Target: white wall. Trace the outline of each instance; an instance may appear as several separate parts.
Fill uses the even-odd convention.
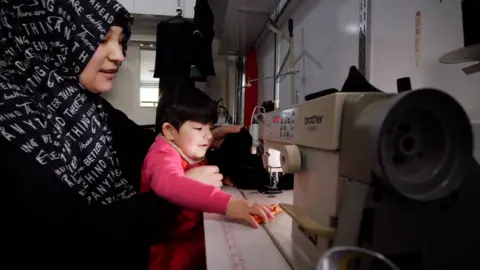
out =
[[[387,92],[396,92],[396,79],[407,76],[411,78],[413,88],[434,87],[441,89],[451,94],[462,104],[473,120],[480,120],[480,106],[475,106],[480,100],[479,88],[480,82],[480,74],[466,75],[460,69],[467,65],[445,65],[438,62],[439,57],[452,50],[463,46],[463,36],[460,0],[443,1],[435,0],[372,0],[371,19],[371,38],[370,79],[373,84]],[[348,68],[352,65],[358,66],[358,34],[354,26],[358,25],[360,0],[306,0],[292,17],[294,24],[296,69],[301,72],[295,76],[295,86],[300,88],[300,101],[306,94],[329,88],[340,88],[348,73]],[[260,76],[273,75],[273,46],[270,38],[260,46],[258,58]],[[421,59],[419,66],[416,66],[414,49],[415,35],[415,14],[419,9],[422,13]],[[290,92],[289,77],[280,81],[280,106],[290,105]],[[273,80],[260,82],[259,95],[260,101],[273,99]],[[280,59],[287,52],[287,43],[282,41],[280,45]],[[287,33],[285,25],[282,32]]]
[[[480,94],[479,90],[480,80],[480,74],[465,75],[461,69],[469,64],[449,65],[441,64],[437,61],[442,55],[452,50],[463,47],[463,37],[461,7],[461,0],[440,1],[434,0],[404,0],[400,1],[388,0],[373,0],[372,11],[372,56],[371,60],[372,82],[382,89],[395,92],[397,78],[407,76],[411,78],[413,88],[428,87],[434,87],[446,91],[455,97],[464,107],[469,114],[472,120],[480,120]],[[416,66],[414,50],[415,26],[415,14],[419,9],[422,14],[421,56],[419,66]]]
[[[294,26],[294,43],[295,67],[299,72],[295,77],[295,88],[299,88],[300,92],[299,100],[303,100],[305,95],[314,92],[327,88],[335,87],[340,88],[348,73],[348,67],[358,64],[358,34],[350,31],[351,26],[359,23],[359,0],[305,0],[292,17]],[[273,75],[273,63],[274,59],[272,38],[270,34],[268,40],[260,47],[258,58],[260,77]],[[286,76],[279,82],[280,96],[280,107],[291,104],[290,95],[290,77]],[[259,98],[260,102],[273,99],[273,80],[262,80],[259,85]],[[279,67],[288,49],[288,43],[282,39],[277,42],[279,55],[277,62]],[[288,34],[286,25],[281,28],[283,33]],[[288,63],[282,72],[288,71]]]

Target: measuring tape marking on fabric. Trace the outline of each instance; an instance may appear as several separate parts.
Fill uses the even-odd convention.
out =
[[[228,249],[229,254],[230,256],[230,260],[232,264],[233,268],[233,270],[246,270],[247,268],[243,256],[239,250],[238,250],[236,241],[234,233],[232,228],[230,224],[227,223],[229,222],[224,220],[221,222],[222,228],[226,237],[226,242]]]

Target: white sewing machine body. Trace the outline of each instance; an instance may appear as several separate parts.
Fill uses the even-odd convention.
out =
[[[264,116],[264,122],[260,129],[265,151],[272,148],[284,153],[284,146],[296,145],[300,148],[301,156],[297,163],[302,161],[301,168],[296,168],[288,173],[295,173],[294,180],[294,189],[293,204],[308,213],[310,217],[319,223],[328,226],[334,225],[331,217],[337,217],[337,207],[336,198],[338,190],[338,181],[334,180],[338,178],[340,132],[343,103],[347,95],[332,95],[305,103],[301,106],[297,106],[278,111],[270,112]],[[293,242],[300,247],[314,265],[320,254],[330,247],[329,239],[310,235],[311,240],[307,237],[308,232],[301,230],[298,224],[294,224],[292,232]],[[312,240],[317,243],[313,245]]]
[[[427,161],[436,160],[432,155],[438,138],[432,138],[433,143],[423,141],[420,150],[411,145],[411,136],[419,136],[419,131],[406,133],[405,137],[391,136],[389,128],[400,128],[399,123],[404,120],[413,123],[411,128],[416,128],[431,120],[426,113],[410,114],[411,106],[425,106],[417,100],[424,95],[429,96],[428,89],[426,93],[401,95],[380,93],[338,93],[325,96],[283,109],[265,114],[259,130],[265,152],[272,148],[280,151],[282,168],[285,173],[294,173],[294,186],[293,205],[282,205],[283,210],[293,217],[292,236],[293,246],[299,246],[314,266],[324,251],[334,246],[345,245],[363,246],[387,255],[399,255],[413,252],[412,256],[430,267],[439,266],[446,267],[442,258],[422,257],[425,250],[434,251],[435,255],[447,255],[447,249],[438,245],[443,241],[455,241],[453,237],[440,238],[449,222],[463,210],[453,204],[451,211],[441,212],[439,205],[449,200],[448,195],[459,186],[465,175],[466,167],[470,161],[468,155],[461,160],[451,163],[456,170],[445,183],[407,183],[409,177],[422,179],[425,170],[417,166],[424,161],[411,160],[409,164],[391,163],[389,159],[394,160],[385,149],[395,141],[402,145],[398,151],[409,157],[421,159],[420,153],[428,154]],[[466,125],[460,120],[459,129],[468,133]],[[465,138],[466,144],[460,148],[468,150],[470,138]],[[413,104],[405,106],[406,99]],[[441,134],[432,125],[431,130]],[[440,110],[433,110],[433,116]],[[457,133],[449,133],[450,138]],[[409,172],[402,175],[402,171]]]

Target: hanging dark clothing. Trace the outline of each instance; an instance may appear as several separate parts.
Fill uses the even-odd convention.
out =
[[[165,92],[173,91],[175,89],[179,82],[189,80],[193,56],[193,23],[185,21],[181,23],[166,22],[162,22],[157,25],[157,33],[156,42],[157,46],[154,73],[154,77],[159,79],[159,93],[160,95]],[[157,106],[155,129],[156,133],[160,131],[158,115],[159,107]]]
[[[154,77],[159,78],[170,77],[191,78],[196,81],[206,81],[208,76],[216,76],[215,72],[212,53],[212,43],[215,35],[213,27],[214,20],[214,16],[210,6],[206,0],[197,0],[195,8],[195,13],[193,23],[185,21],[181,23],[169,22],[162,22],[157,25],[157,33],[156,40],[157,48],[156,53]],[[200,76],[190,76],[191,69],[192,65],[197,67],[200,72]]]
[[[195,7],[193,41],[193,63],[200,71],[204,77],[199,79],[193,79],[196,81],[206,81],[206,76],[216,76],[213,60],[212,49],[212,44],[215,34],[213,27],[214,21],[214,15],[210,6],[207,0],[197,0]]]
[[[194,8],[195,10],[193,23],[195,28],[195,30],[199,30],[200,32],[207,31],[213,31],[214,19],[214,14],[208,2],[208,0],[196,0],[196,4]]]
[[[191,22],[174,23],[166,22],[162,22],[157,25],[157,31],[156,44],[157,44],[154,75],[154,78],[172,77],[189,78],[190,76],[190,67],[192,63],[193,25]]]

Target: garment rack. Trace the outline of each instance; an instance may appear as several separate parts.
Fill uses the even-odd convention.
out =
[[[177,1],[178,5],[177,9],[176,10],[177,15],[173,17],[172,17],[169,19],[162,21],[164,22],[168,22],[178,19],[180,19],[184,21],[190,21],[188,20],[187,19],[183,17],[182,12],[183,14],[183,10],[182,10],[180,5],[180,1]]]
[[[177,0],[177,7],[176,12],[178,17],[182,17],[182,16],[183,10],[182,12],[180,0]]]

